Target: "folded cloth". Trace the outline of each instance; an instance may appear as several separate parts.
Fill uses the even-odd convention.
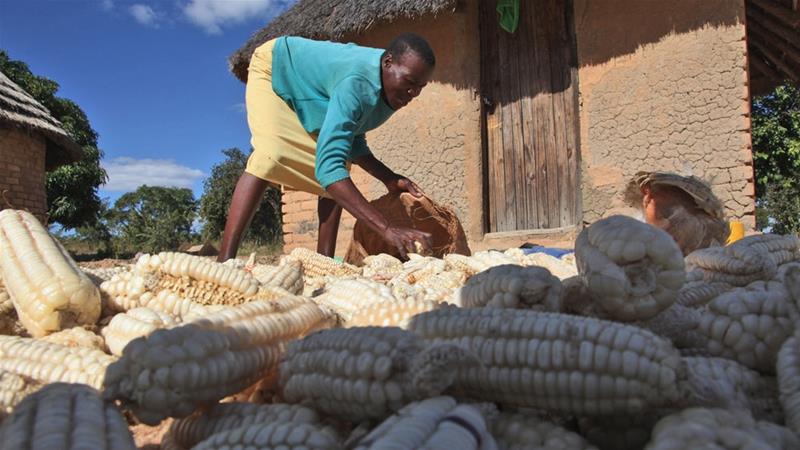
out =
[[[519,18],[519,0],[498,0],[496,10],[500,14],[499,21],[501,28],[510,33],[514,33],[517,29]]]
[[[525,248],[521,248],[524,254],[540,253],[544,253],[557,258],[560,258],[565,255],[574,252],[574,250],[570,249],[553,248],[536,245]]]

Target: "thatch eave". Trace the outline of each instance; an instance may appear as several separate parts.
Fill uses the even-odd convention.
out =
[[[83,156],[82,148],[66,133],[59,121],[54,118],[46,108],[5,75],[0,72],[0,127],[13,127],[32,134],[39,134],[46,141],[46,170],[51,170],[59,166],[80,160]]]
[[[257,47],[270,39],[284,35],[293,35],[317,39],[338,40],[348,33],[362,33],[378,23],[389,22],[399,19],[410,19],[447,12],[453,12],[458,5],[459,0],[375,0],[371,1],[355,0],[299,0],[294,6],[273,20],[264,28],[258,31],[238,50],[229,57],[229,68],[239,80],[246,83],[247,69],[252,53]]]

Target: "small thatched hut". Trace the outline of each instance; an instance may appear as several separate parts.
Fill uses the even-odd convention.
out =
[[[82,150],[70,137],[62,127],[61,123],[54,118],[45,107],[2,73],[0,73],[0,190],[6,199],[0,203],[0,209],[8,207],[6,201],[18,209],[27,209],[41,220],[45,220],[47,205],[45,186],[45,173],[61,165],[77,161],[82,157]]]
[[[461,218],[473,249],[517,245],[523,242],[569,243],[584,225],[614,213],[637,214],[624,195],[626,185],[639,170],[664,170],[699,176],[709,182],[724,204],[727,216],[754,228],[754,192],[749,109],[750,91],[746,18],[750,19],[743,0],[686,0],[679,2],[643,2],[639,0],[521,0],[518,29],[512,34],[501,29],[493,0],[401,0],[397,1],[301,0],[255,35],[229,59],[232,72],[244,82],[250,55],[257,46],[272,37],[289,34],[383,47],[400,32],[409,31],[426,36],[437,54],[435,77],[420,97],[367,137],[372,149],[391,168],[417,181],[434,199],[452,206]],[[284,193],[284,228],[287,247],[314,245],[316,228],[313,197],[300,193]],[[354,180],[370,198],[380,196],[383,187],[363,174],[354,173]],[[350,234],[343,232],[336,252],[343,255]],[[790,10],[780,0],[752,0]],[[775,63],[761,58],[758,63],[768,69]],[[342,229],[347,230],[353,219],[347,218]]]

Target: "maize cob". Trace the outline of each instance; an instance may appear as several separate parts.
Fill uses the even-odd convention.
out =
[[[692,349],[705,348],[708,344],[708,337],[697,330],[703,314],[700,310],[683,306],[676,303],[648,320],[639,322],[634,322],[631,324],[639,326],[672,341],[674,345],[680,349],[688,348]]]
[[[737,288],[719,296],[710,302],[702,314],[696,331],[707,339],[707,350],[710,355],[733,359],[750,368],[766,373],[775,373],[776,357],[782,343],[792,334],[797,316],[796,310],[788,297],[788,293],[781,283],[757,281],[743,288]]]
[[[82,327],[74,327],[51,334],[39,339],[41,341],[58,344],[69,347],[83,347],[101,351],[105,351],[106,346],[103,337],[93,332]]]
[[[660,229],[625,216],[615,215],[595,222],[580,233],[575,243],[577,267],[585,285],[607,318],[622,321],[645,320],[654,316],[674,303],[675,297],[684,282],[685,275],[683,257],[680,249],[670,235]]]
[[[756,247],[731,245],[726,247],[713,247],[696,250],[685,257],[685,267],[687,272],[687,281],[721,282],[736,286],[745,286],[754,281],[770,279],[777,273],[777,266],[774,260],[767,254]]]
[[[302,264],[298,261],[287,261],[285,264],[277,266],[258,264],[254,265],[250,272],[257,281],[263,285],[273,286],[282,288],[288,291],[292,294],[298,294],[302,293],[304,284]]]
[[[12,412],[14,408],[24,397],[40,388],[42,384],[32,379],[2,370],[0,370],[0,421]]]
[[[585,438],[560,426],[532,415],[508,413],[503,412],[492,421],[491,427],[492,433],[496,440],[499,450],[597,450]]]
[[[350,319],[344,323],[344,327],[384,326],[406,328],[409,320],[415,315],[424,312],[433,310],[443,306],[443,305],[437,302],[408,298],[401,300],[396,300],[384,301],[366,306],[352,315]]]
[[[95,268],[81,267],[81,270],[99,287],[102,283],[111,279],[116,275],[130,271],[131,267],[128,265],[122,265],[109,268]]]
[[[695,281],[688,282],[682,287],[677,296],[676,303],[688,307],[697,308],[702,307],[718,296],[733,289],[735,286],[722,282],[716,282]]]
[[[383,253],[376,255],[372,255],[365,257],[363,261],[364,267],[362,268],[363,276],[378,281],[389,280],[399,273],[403,270],[403,262],[391,255]]]
[[[397,282],[403,282],[411,284],[422,282],[428,278],[444,271],[446,267],[446,263],[443,260],[431,257],[420,257],[412,254],[412,256],[416,256],[403,264],[403,269],[386,284],[391,285]]]
[[[796,309],[800,310],[800,263],[793,262],[793,263],[784,264],[778,268],[778,272],[773,281],[781,282],[789,294],[790,298]]]
[[[0,282],[0,335],[10,335],[27,336],[28,334],[23,325],[19,322],[18,317],[13,304],[7,292]]]
[[[77,384],[55,383],[44,387],[24,398],[0,428],[0,450],[71,449],[111,449],[115,450],[136,449],[133,439],[124,418],[114,405],[103,401],[97,390],[88,386]]]
[[[560,310],[561,294],[561,282],[547,270],[539,267],[524,267],[516,265],[502,265],[493,267],[470,278],[463,287],[457,290],[453,298],[455,304],[462,307],[473,307],[522,308],[535,310],[556,312]]]
[[[794,261],[800,260],[800,238],[793,235],[763,234],[744,237],[730,245],[736,248],[747,248],[762,252],[778,266]]]
[[[800,433],[800,328],[793,335],[784,342],[778,354],[777,365],[777,377],[779,388],[779,397],[785,416],[785,421],[787,426],[796,433]]]
[[[404,298],[412,298],[418,300],[424,300],[438,302],[452,301],[453,295],[456,289],[464,285],[466,281],[466,273],[448,270],[436,274],[428,277],[418,283],[412,284],[398,280],[394,281],[391,286],[392,292],[395,297],[399,299]]]
[[[0,212],[0,266],[6,286],[21,322],[32,336],[39,337],[66,328],[87,324],[94,324],[100,316],[101,304],[98,289],[80,269],[60,243],[54,239],[34,216],[26,211],[7,209]]]
[[[260,423],[296,423],[315,424],[319,423],[319,418],[316,412],[303,406],[296,405],[276,404],[260,405],[236,402],[216,404],[203,414],[196,414],[183,419],[173,421],[164,438],[174,450],[193,448],[197,444],[213,435],[224,431]]]
[[[282,259],[281,264],[286,264],[293,260],[299,261],[302,266],[304,274],[309,277],[317,277],[329,275],[337,277],[341,277],[356,276],[360,275],[360,269],[347,263],[338,263],[333,259],[308,249],[300,247],[297,247],[288,255]]]
[[[503,252],[508,256],[514,258],[516,264],[528,267],[533,266],[545,268],[552,274],[561,280],[578,275],[577,267],[574,262],[567,262],[543,252],[537,252],[525,254],[522,249],[516,248],[512,248]]]
[[[224,450],[233,449],[288,450],[343,450],[338,441],[336,436],[326,429],[314,424],[286,422],[279,422],[275,423],[257,423],[217,433],[196,445],[192,450]]]
[[[453,380],[458,366],[475,362],[474,357],[455,345],[428,346],[419,338],[401,329],[392,327],[365,327],[321,331],[289,344],[286,356],[279,367],[282,396],[287,402],[313,405],[319,411],[348,420],[356,421],[372,418],[384,418],[410,401],[440,394]]]
[[[518,264],[515,258],[498,251],[484,251],[475,253],[471,257],[455,254],[446,255],[444,259],[447,264],[447,269],[454,270],[465,272],[468,277],[488,269],[492,267],[507,264]]]
[[[354,446],[354,450],[369,450],[388,449],[403,450],[468,449],[494,450],[498,448],[480,411],[471,406],[464,404],[459,405],[452,397],[441,396],[407,404],[394,415],[384,421],[363,438]]]
[[[163,289],[205,305],[237,305],[252,300],[258,292],[259,282],[246,271],[232,268],[198,256],[172,252],[162,252],[156,255],[145,254],[137,260],[136,269],[145,276],[150,291],[157,293]]]
[[[578,418],[578,429],[581,435],[586,437],[587,441],[603,450],[642,450],[651,438],[651,430],[661,417],[653,414],[640,415],[611,415],[584,417]]]
[[[162,290],[155,294],[149,291],[145,278],[137,274],[131,273],[116,277],[100,286],[105,298],[104,308],[109,316],[116,312],[123,312],[138,308],[146,308],[169,315],[177,322],[183,322],[212,313],[225,307],[221,305],[204,305],[182,297],[168,290]]]
[[[116,358],[98,350],[84,347],[69,347],[35,339],[12,336],[0,336],[0,369],[46,383],[60,382],[83,383],[99,389],[102,385],[106,369]]]
[[[800,448],[800,439],[786,428],[764,421],[757,421],[745,410],[730,410],[715,408],[690,408],[661,419],[654,427],[651,440],[644,449],[649,450],[665,450],[695,448],[757,449],[781,449]]]
[[[318,296],[311,298],[314,302],[325,310],[335,313],[343,323],[350,320],[354,314],[366,307],[377,303],[396,300],[389,287],[383,284],[362,278],[344,279],[338,280],[326,286],[325,292]]]
[[[108,349],[114,355],[121,356],[126,345],[132,340],[141,336],[145,336],[157,329],[170,327],[178,324],[171,316],[162,312],[143,307],[141,308],[135,308],[123,313],[118,314],[113,317],[107,326],[103,328],[101,332],[104,338]]]
[[[484,365],[459,371],[455,375],[454,390],[470,398],[576,414],[598,414],[631,413],[676,403],[680,396],[677,379],[684,375],[679,353],[669,341],[640,328],[603,320],[555,313],[487,308],[447,308],[419,314],[410,321],[408,329],[430,342],[459,344],[479,355]]]
[[[109,398],[121,400],[145,424],[154,425],[166,417],[185,417],[192,413],[197,407],[217,401],[226,396],[240,391],[253,384],[278,363],[287,341],[328,325],[328,318],[314,303],[299,297],[287,297],[273,302],[255,301],[226,309],[177,327],[157,330],[146,336],[135,339],[127,345],[120,359],[108,367],[104,394]]]
[[[756,372],[747,368],[733,360],[711,357],[683,357],[686,366],[687,378],[680,381],[682,387],[685,391],[684,398],[689,400],[685,406],[690,407],[720,407],[730,409],[748,409],[755,418],[773,421],[780,421],[782,414],[781,408],[778,398],[778,388],[774,378],[763,376]]]

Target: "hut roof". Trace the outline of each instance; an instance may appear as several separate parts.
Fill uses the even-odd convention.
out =
[[[46,161],[47,169],[51,169],[61,165],[80,160],[83,156],[81,147],[76,143],[72,139],[63,128],[60,122],[53,117],[47,109],[19,86],[0,71],[0,126],[15,126],[33,133],[39,133],[44,137],[47,143],[46,150]]]
[[[338,40],[347,33],[365,31],[377,23],[404,18],[414,18],[446,11],[453,11],[459,0],[299,0],[295,5],[272,21],[264,28],[254,34],[242,47],[229,57],[230,69],[238,79],[245,82],[250,58],[255,48],[272,38],[284,35],[292,35],[318,39]]]

